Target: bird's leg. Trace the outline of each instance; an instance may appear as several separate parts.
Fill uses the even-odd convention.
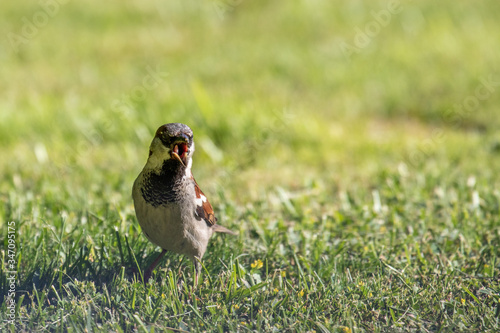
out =
[[[193,262],[194,260],[195,272],[195,289],[198,285],[198,278],[201,271],[201,266],[200,259],[196,257],[195,256]]]
[[[144,283],[146,284],[151,276],[152,272],[166,253],[167,251],[163,249],[159,256],[155,259],[151,265],[149,266],[144,275]]]

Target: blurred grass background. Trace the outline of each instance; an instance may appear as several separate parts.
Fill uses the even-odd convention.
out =
[[[132,183],[146,161],[149,144],[157,127],[168,122],[184,122],[194,130],[196,143],[194,174],[219,211],[227,200],[247,208],[269,199],[278,186],[292,192],[307,189],[320,194],[304,201],[301,209],[333,214],[346,203],[344,191],[357,193],[359,201],[372,200],[372,190],[384,184],[389,173],[432,184],[458,184],[462,190],[472,175],[478,184],[489,188],[498,213],[499,157],[500,53],[499,2],[399,1],[399,9],[360,50],[348,56],[341,45],[356,45],[357,34],[375,21],[374,14],[389,8],[387,1],[189,1],[53,1],[46,5],[32,1],[3,1],[0,5],[0,157],[0,219],[22,221],[20,235],[45,223],[50,224],[66,215],[68,231],[81,227],[76,217],[104,206],[116,211],[110,225],[119,220],[121,232],[135,225],[130,194]],[[472,100],[485,79],[491,83],[488,96],[466,111],[457,111],[456,106]]]
[[[445,143],[433,146],[430,152],[453,153],[453,144],[445,145],[457,136],[460,154],[464,143],[483,141],[485,151],[499,139],[494,135],[499,123],[496,113],[500,95],[495,91],[456,126],[442,118],[481,84],[481,79],[494,75],[499,82],[496,18],[493,14],[500,5],[493,1],[469,4],[400,3],[400,12],[392,15],[388,24],[358,53],[348,57],[342,51],[341,43],[353,45],[357,30],[374,21],[372,12],[387,9],[387,2],[300,1],[288,3],[274,1],[199,2],[191,1],[175,4],[156,1],[107,2],[96,6],[89,2],[70,2],[58,5],[57,13],[48,19],[26,43],[16,45],[10,32],[21,36],[27,20],[31,22],[44,7],[27,2],[3,4],[1,67],[1,114],[0,129],[3,159],[1,169],[3,175],[21,172],[31,175],[61,175],[69,167],[72,181],[112,174],[130,183],[143,163],[152,134],[159,125],[168,122],[185,122],[195,130],[199,142],[196,161],[199,174],[211,174],[225,168],[243,171],[254,168],[279,175],[290,168],[302,176],[314,178],[315,174],[362,173],[356,166],[396,164],[405,153],[433,136],[432,129],[445,128]],[[142,81],[155,71],[159,79],[151,89],[144,89]],[[267,181],[280,183],[293,181],[272,176]],[[36,158],[37,149],[48,158]],[[84,179],[95,184],[97,179]]]

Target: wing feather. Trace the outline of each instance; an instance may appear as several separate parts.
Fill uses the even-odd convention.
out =
[[[217,219],[214,214],[214,211],[212,206],[198,185],[195,179],[192,178],[195,186],[196,204],[195,213],[201,218],[210,226],[216,225]]]

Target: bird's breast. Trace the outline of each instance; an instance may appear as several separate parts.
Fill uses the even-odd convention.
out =
[[[195,218],[194,213],[194,185],[189,183],[183,184],[184,190],[180,191],[175,194],[175,199],[168,201],[163,200],[155,201],[150,200],[151,197],[158,198],[157,194],[152,194],[148,192],[152,189],[145,186],[148,182],[140,175],[134,184],[133,191],[134,204],[137,218],[142,230],[148,239],[155,244],[166,250],[188,255],[201,257],[205,251],[209,239],[212,234],[212,230],[207,226],[205,222]]]

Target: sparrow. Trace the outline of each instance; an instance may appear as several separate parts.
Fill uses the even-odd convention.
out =
[[[132,195],[137,219],[145,236],[153,243],[162,248],[162,252],[145,271],[144,282],[148,281],[153,270],[158,264],[167,251],[185,255],[191,259],[195,267],[195,286],[202,267],[200,261],[205,253],[210,238],[214,232],[226,233],[236,235],[235,233],[217,223],[213,208],[193,177],[192,170],[192,158],[195,148],[192,129],[183,123],[168,123],[158,128],[149,148],[149,156],[143,169],[133,184]]]

